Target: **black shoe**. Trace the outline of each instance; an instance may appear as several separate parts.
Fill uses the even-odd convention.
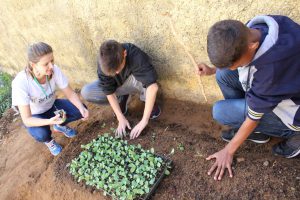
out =
[[[150,119],[154,119],[160,116],[161,112],[161,110],[159,106],[155,104],[154,104],[150,117]]]
[[[121,99],[119,103],[121,110],[124,116],[125,115],[126,115],[128,109],[128,105],[129,99],[130,101],[129,95],[125,95],[118,97]]]
[[[270,140],[270,137],[267,135],[263,134],[259,132],[253,132],[248,136],[247,140],[249,140],[253,142],[261,144],[266,143]],[[222,131],[222,133],[221,138],[225,141],[229,142],[235,135],[237,132],[237,130],[235,129],[228,129],[230,130]]]
[[[300,134],[297,134],[284,141],[277,144],[273,146],[272,151],[273,149],[273,154],[282,156],[287,158],[291,158],[295,157],[300,154]]]

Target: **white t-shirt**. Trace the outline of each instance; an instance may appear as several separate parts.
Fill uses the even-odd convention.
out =
[[[51,79],[44,84],[40,84],[40,86],[37,84],[30,74],[26,73],[25,70],[19,72],[15,78],[12,82],[12,106],[25,105],[30,105],[31,113],[34,114],[40,114],[45,112],[49,110],[53,105],[56,98],[55,92],[56,86],[61,89],[65,89],[68,85],[68,81],[65,75],[61,71],[58,66],[54,65],[53,70],[53,75]],[[45,94],[41,88],[41,87],[45,90]]]

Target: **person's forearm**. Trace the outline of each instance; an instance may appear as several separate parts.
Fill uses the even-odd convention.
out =
[[[144,111],[142,120],[148,123],[153,107],[155,102],[158,89],[158,87],[157,83],[154,83],[147,87],[146,92],[146,98]]]
[[[122,112],[117,98],[114,92],[113,94],[109,95],[107,95],[107,98],[118,120],[123,117],[124,117],[123,113]]]
[[[38,127],[43,126],[50,125],[50,120],[48,119],[44,119],[33,117],[29,117],[25,119],[24,118],[23,122],[26,127]]]
[[[258,122],[252,120],[247,117],[245,121],[244,121],[242,125],[239,129],[235,136],[233,138],[227,145],[225,148],[227,148],[229,152],[229,153],[233,155],[239,147],[247,138],[253,131],[257,126],[258,124]]]
[[[67,99],[80,110],[80,109],[84,108],[84,107],[77,94],[73,91],[72,91],[66,95]]]

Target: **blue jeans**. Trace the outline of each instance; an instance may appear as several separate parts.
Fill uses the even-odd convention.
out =
[[[34,117],[44,119],[49,119],[55,116],[54,111],[56,111],[56,109],[54,106],[55,105],[59,110],[62,109],[67,112],[66,113],[66,120],[65,122],[61,124],[63,126],[73,121],[75,121],[82,118],[82,116],[80,112],[69,100],[63,99],[56,99],[53,106],[51,108],[47,111],[45,113],[32,115],[32,117]],[[46,126],[34,127],[26,127],[31,136],[36,140],[40,142],[48,142],[52,140],[50,127],[51,126],[47,125]]]
[[[230,126],[232,128],[237,129],[241,126],[245,119],[247,114],[247,106],[245,98],[245,93],[239,80],[238,70],[229,70],[225,69],[223,70],[217,70],[216,75],[216,79],[225,99],[220,101],[216,102],[213,107],[213,118],[221,124]],[[277,137],[288,138],[296,134],[300,133],[289,129],[273,112],[265,113],[258,125],[254,131],[260,132],[268,135]]]

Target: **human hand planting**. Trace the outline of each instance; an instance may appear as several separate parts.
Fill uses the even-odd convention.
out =
[[[166,175],[170,174],[171,163],[161,157],[154,154],[154,149],[146,150],[142,149],[141,145],[129,145],[127,141],[114,138],[106,133],[100,136],[89,143],[81,146],[83,150],[78,157],[73,159],[69,165],[69,171],[75,178],[78,182],[83,181],[88,186],[94,187],[98,190],[102,190],[104,195],[109,194],[114,199],[141,199],[152,192],[154,185],[160,181],[158,177],[162,177],[163,173]]]
[[[84,121],[88,119],[89,115],[89,112],[83,105],[79,110],[82,116],[82,120]]]
[[[130,124],[127,119],[124,116],[119,119],[119,123],[117,128],[115,132],[115,133],[117,137],[121,137],[121,138],[126,136],[126,128],[130,129],[131,131],[131,127]]]
[[[149,123],[145,122],[147,121],[141,120],[133,129],[130,134],[130,139],[134,139],[138,137],[147,125]]]
[[[229,174],[229,175],[232,179],[233,175],[231,165],[232,165],[233,155],[229,153],[228,149],[226,147],[224,148],[218,152],[207,157],[206,160],[210,160],[214,158],[216,159],[215,163],[212,166],[208,172],[208,175],[211,175],[215,170],[214,180],[221,180],[223,176],[226,169],[227,167]]]
[[[247,138],[254,130],[257,126],[259,121],[255,121],[247,117],[238,131],[228,144],[220,151],[214,154],[213,154],[206,158],[207,160],[211,160],[212,158],[216,158],[215,162],[208,172],[208,176],[209,175],[213,174],[211,173],[216,170],[214,177],[215,180],[221,180],[226,169],[226,167],[229,172],[229,177],[233,177],[231,166],[233,158],[233,154],[236,152],[239,147]]]

